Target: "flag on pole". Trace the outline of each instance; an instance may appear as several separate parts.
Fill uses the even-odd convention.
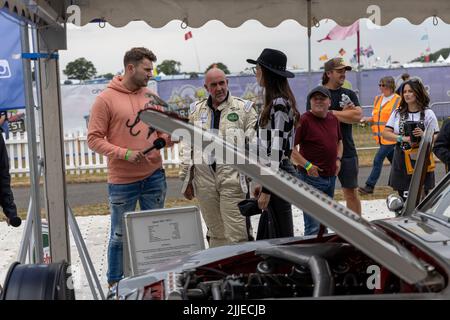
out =
[[[360,50],[360,55],[364,56],[366,52],[366,48],[365,50],[361,45]],[[357,56],[358,52],[358,50],[356,49],[354,49],[354,55]]]
[[[364,55],[368,58],[369,58],[374,55],[374,51],[371,45],[369,45],[369,47],[365,49]]]
[[[320,62],[321,61],[328,61],[329,59],[327,55],[325,54],[319,57]]]
[[[426,55],[424,58],[425,63],[426,62],[430,62],[430,55]]]
[[[320,42],[324,40],[343,40],[355,34],[359,31],[359,20],[358,20],[351,25],[347,27],[342,27],[338,25],[337,25],[330,31],[326,37],[320,40],[317,41]]]
[[[346,52],[342,47],[339,51],[339,53],[342,57],[343,56],[347,53]]]
[[[421,39],[422,40],[429,40],[428,34],[426,34],[422,36]]]
[[[430,47],[427,47],[426,50],[426,52],[430,52],[431,51]]]
[[[188,40],[192,38],[193,36],[192,37],[192,32],[190,31],[186,33],[185,32],[184,38],[185,36],[185,40]]]

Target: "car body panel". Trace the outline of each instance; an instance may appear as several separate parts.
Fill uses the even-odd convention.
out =
[[[320,222],[333,230],[341,237],[376,261],[381,263],[398,276],[409,283],[418,283],[425,280],[429,274],[421,262],[399,243],[387,235],[384,231],[322,193],[291,175],[281,171],[276,173],[269,168],[257,164],[251,153],[248,155],[244,149],[239,149],[215,135],[204,131],[200,128],[179,120],[172,118],[168,115],[154,110],[145,110],[140,115],[141,120],[159,130],[170,134],[176,139],[180,139],[196,148],[204,148],[205,144],[213,143],[216,148],[221,148],[233,155],[239,165],[235,165],[240,171],[297,207],[309,213]]]

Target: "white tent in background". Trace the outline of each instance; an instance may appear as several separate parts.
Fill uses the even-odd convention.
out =
[[[450,64],[450,52],[446,60],[445,61],[446,64]]]
[[[419,24],[429,17],[433,17],[435,24],[439,22],[438,17],[446,23],[450,23],[450,6],[448,0],[428,0],[425,6],[422,0],[377,0],[375,6],[373,0],[284,0],[272,1],[250,0],[172,0],[168,1],[146,0],[35,0],[31,1],[17,0],[0,0],[0,9],[4,8],[13,14],[22,17],[27,24],[23,26],[22,40],[25,44],[28,40],[28,24],[33,24],[32,37],[39,51],[43,56],[38,61],[37,79],[39,83],[38,92],[41,107],[42,127],[41,144],[45,153],[44,161],[45,209],[49,224],[49,237],[52,261],[70,261],[70,244],[67,225],[66,189],[64,172],[65,162],[63,155],[63,144],[61,106],[59,78],[59,64],[57,52],[67,48],[65,21],[74,19],[84,25],[94,20],[106,21],[116,27],[124,26],[131,21],[141,20],[156,28],[162,27],[172,20],[182,21],[181,28],[191,27],[196,29],[211,20],[218,20],[230,27],[237,27],[251,19],[257,20],[268,27],[275,27],[285,20],[292,19],[307,27],[309,39],[312,27],[323,19],[330,18],[342,26],[347,26],[364,17],[369,18],[374,13],[381,12],[379,25],[389,24],[394,18],[401,17],[408,19],[411,24]],[[39,190],[39,176],[36,185],[31,189]],[[29,100],[26,106],[33,106]],[[450,63],[449,57],[446,61]]]
[[[436,62],[441,63],[447,61],[442,57],[444,56],[440,55]]]

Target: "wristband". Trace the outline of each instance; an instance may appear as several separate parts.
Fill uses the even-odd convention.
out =
[[[304,166],[305,170],[308,171],[313,167],[311,166],[313,166],[311,162],[307,161],[305,165]]]
[[[130,155],[131,155],[131,150],[127,149],[125,156],[125,160],[128,160]]]
[[[397,138],[397,142],[400,143],[404,142],[403,141],[403,136],[401,135],[400,134]]]

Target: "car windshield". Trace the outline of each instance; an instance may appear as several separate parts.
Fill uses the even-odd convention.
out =
[[[419,206],[418,210],[427,214],[432,215],[447,222],[450,222],[450,175],[447,175],[442,181],[434,190],[432,194]]]

